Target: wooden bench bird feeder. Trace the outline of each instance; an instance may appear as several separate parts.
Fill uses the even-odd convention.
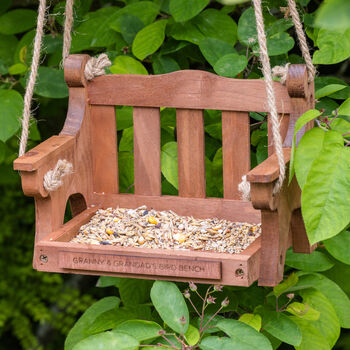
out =
[[[84,77],[84,68],[89,55],[70,55],[65,62],[65,79],[69,87],[69,107],[65,124],[60,134],[52,137],[18,158],[14,163],[14,168],[20,171],[24,193],[35,198],[36,214],[36,234],[33,266],[40,271],[102,275],[247,286],[257,280],[262,286],[274,286],[282,280],[285,255],[286,251],[292,244],[295,252],[309,253],[311,248],[308,242],[300,212],[300,190],[294,178],[289,187],[286,179],[280,192],[273,196],[273,186],[279,175],[279,166],[272,148],[271,133],[269,133],[269,158],[250,171],[250,131],[249,112],[267,112],[265,84],[263,80],[245,80],[220,77],[208,72],[188,70],[153,76],[129,75],[107,75],[98,77],[89,82]],[[80,226],[87,223],[97,209],[111,207],[136,208],[142,205],[159,210],[172,210],[179,214],[202,218],[218,217],[237,222],[262,223],[262,235],[241,253],[235,254],[185,250],[173,250],[81,244],[69,242],[77,233]],[[284,147],[285,163],[289,162],[294,125],[298,117],[313,106],[313,84],[308,82],[306,65],[289,65],[286,86],[274,81],[274,85]],[[223,176],[224,198],[206,198],[203,109],[222,110]],[[176,108],[177,129],[179,196],[161,195],[160,107]],[[134,176],[135,194],[118,193],[118,157],[115,106],[133,106],[134,148]],[[43,186],[43,177],[62,158],[73,164],[73,172],[64,177],[62,187],[48,193]],[[245,173],[251,186],[251,202],[241,200],[237,187]],[[63,225],[66,202],[70,203],[73,219]]]

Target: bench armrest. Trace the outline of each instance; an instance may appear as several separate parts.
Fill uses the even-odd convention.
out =
[[[18,170],[21,172],[22,186],[24,193],[29,196],[34,196],[47,197],[48,193],[43,186],[43,179],[47,171],[54,168],[59,159],[65,159],[73,163],[73,153],[75,142],[75,136],[60,135],[62,136],[54,136],[45,141],[15,160],[14,163],[14,170]]]
[[[269,157],[253,169],[247,174],[247,181],[254,183],[271,183],[278,179],[279,175],[279,166],[277,156],[275,153]],[[291,157],[291,148],[283,148],[285,165],[289,162]]]

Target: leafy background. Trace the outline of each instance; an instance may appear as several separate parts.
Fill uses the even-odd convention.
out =
[[[106,288],[95,288],[95,279],[90,277],[37,273],[31,268],[34,224],[33,200],[23,197],[18,174],[12,170],[12,162],[17,156],[18,140],[25,82],[28,74],[35,31],[37,1],[25,0],[1,0],[0,8],[0,130],[1,252],[0,267],[3,272],[0,284],[0,347],[15,349],[55,349],[63,347],[64,338],[82,312],[96,300],[111,294],[120,297],[122,304],[120,314],[127,313],[128,319],[139,318],[160,321],[153,308],[149,307],[151,283],[143,281],[126,280],[100,281]],[[254,286],[246,289],[225,288],[224,292],[230,296],[230,310],[224,314],[227,318],[238,318],[233,312],[249,314],[247,323],[251,325],[262,315],[265,334],[286,350],[293,345],[298,349],[346,349],[350,347],[350,334],[343,330],[339,339],[340,327],[349,328],[350,262],[348,252],[350,237],[346,228],[350,220],[348,197],[344,191],[331,205],[325,201],[319,212],[308,213],[315,206],[306,199],[313,197],[312,183],[307,184],[304,168],[300,165],[316,160],[305,158],[310,146],[326,137],[324,129],[341,135],[350,132],[350,14],[350,2],[346,0],[328,0],[321,4],[316,0],[298,0],[298,7],[305,26],[314,63],[318,65],[319,74],[315,81],[318,113],[316,117],[320,127],[308,135],[299,146],[295,159],[295,169],[306,203],[303,207],[303,214],[333,219],[323,223],[325,234],[316,252],[309,256],[288,252],[286,260],[286,277],[294,270],[300,271],[297,278],[291,277],[279,296],[278,288],[273,298],[286,300],[286,292],[295,293],[296,308],[306,304],[321,315],[317,320],[283,313],[302,333],[304,344],[294,345],[288,327],[286,334],[270,326],[279,314],[263,308],[266,298],[271,298],[271,289]],[[242,78],[260,78],[254,14],[249,2],[229,0],[165,0],[141,1],[76,0],[74,10],[74,28],[71,53],[86,52],[93,56],[106,51],[113,63],[110,74],[161,74],[183,69],[203,69],[223,76]],[[61,67],[62,33],[64,3],[52,0],[42,49],[43,54],[32,112],[32,119],[28,149],[61,130],[66,113],[68,92]],[[293,63],[302,63],[291,22],[283,11],[287,1],[268,0],[263,2],[269,53],[272,66]],[[207,190],[208,196],[222,196],[222,160],[220,111],[205,111]],[[175,122],[175,110],[164,108],[161,112],[162,140],[162,192],[170,194],[177,194],[177,166]],[[133,192],[133,169],[132,108],[120,106],[116,108],[120,157],[120,186],[123,192]],[[251,112],[252,167],[267,157],[266,115]],[[341,162],[346,165],[336,174],[314,170],[324,187],[333,179],[349,177],[349,163]],[[332,164],[328,169],[339,169],[332,148],[321,161]],[[116,299],[102,299],[97,303],[105,303],[99,310],[107,311],[118,304]],[[86,331],[86,336],[109,328],[95,328],[94,332]],[[136,311],[131,304],[136,300],[139,305]],[[311,228],[318,239],[318,228]]]

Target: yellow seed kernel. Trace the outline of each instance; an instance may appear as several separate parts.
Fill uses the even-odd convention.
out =
[[[114,234],[114,231],[110,229],[108,229],[107,228],[106,233],[110,235]]]
[[[115,218],[114,220],[113,218],[113,222],[119,222],[119,219]]]
[[[148,222],[151,224],[157,224],[158,223],[154,216],[152,216],[148,218]]]
[[[144,243],[145,241],[144,236],[143,238],[142,236],[138,238],[138,242],[140,245]]]
[[[173,238],[179,243],[182,243],[186,241],[187,237],[184,234],[178,233],[174,235],[173,234]]]

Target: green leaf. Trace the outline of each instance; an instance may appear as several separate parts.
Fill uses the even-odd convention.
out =
[[[350,301],[346,294],[342,290],[336,283],[320,274],[314,273],[305,275],[299,277],[299,281],[296,287],[300,287],[309,286],[318,290],[327,297],[328,301],[332,304],[340,321],[341,327],[346,328],[350,328]],[[321,311],[316,307],[314,307],[316,310]]]
[[[118,132],[120,130],[125,130],[123,129],[129,128],[133,126],[133,107],[129,106],[124,106],[121,108],[116,108],[117,128]]]
[[[0,163],[2,163],[4,161],[6,153],[6,146],[4,142],[0,141]]]
[[[71,350],[77,343],[91,335],[92,333],[88,332],[89,327],[94,324],[95,321],[98,316],[106,312],[106,311],[114,309],[118,307],[121,299],[111,296],[102,299],[98,301],[88,308],[75,324],[68,334],[68,335],[65,341],[64,350]]]
[[[164,74],[176,71],[181,69],[177,62],[171,57],[169,56],[157,56],[153,62],[152,68],[153,67],[154,74]]]
[[[100,287],[101,288],[113,286],[118,287],[120,283],[121,279],[122,278],[117,277],[105,276],[100,276],[96,284],[96,287]]]
[[[29,66],[31,65],[33,46],[34,39],[35,35],[35,30],[31,30],[23,35],[21,39],[18,43],[15,50],[14,57],[11,57],[13,58],[15,63],[23,63]]]
[[[217,10],[213,9],[207,9],[193,19],[193,22],[204,36],[206,38],[216,38],[226,42],[233,46],[237,40],[237,25],[231,17]]]
[[[99,315],[90,326],[87,331],[90,335],[102,332],[116,328],[119,325],[126,321],[136,319],[140,319],[144,317],[142,314],[145,310],[146,307],[149,311],[149,307],[142,305],[135,305],[130,307],[130,306],[111,309]]]
[[[293,27],[293,23],[291,19],[286,20],[285,18],[281,18],[270,25],[268,26],[267,31],[267,35],[271,37],[271,36],[275,34],[284,32]]]
[[[328,85],[344,85],[345,89],[340,90],[330,95],[329,97],[336,99],[345,99],[350,97],[350,88],[347,83],[340,79],[336,77],[328,76],[324,76],[322,77],[317,77],[315,80],[315,91],[319,90]]]
[[[4,90],[0,89],[0,126],[1,124],[0,133],[0,141],[6,142],[10,138],[16,133],[20,126],[20,122],[19,121],[23,111],[23,99],[21,95],[17,91],[13,90]]]
[[[238,38],[241,43],[247,46],[252,46],[255,42],[256,44],[257,38],[256,23],[254,11],[252,7],[249,7],[248,9],[244,11],[242,15],[240,17],[238,23]]]
[[[350,213],[349,209],[350,203],[350,149],[345,147],[342,135],[334,131],[329,131],[325,133],[321,151],[317,157],[312,163],[302,193],[302,213],[307,233],[311,244],[313,244],[321,240],[333,237],[346,227],[350,221]]]
[[[188,344],[192,346],[196,345],[200,339],[200,334],[198,329],[190,324],[189,324],[188,328],[184,336]]]
[[[328,270],[334,266],[334,263],[329,259],[327,255],[319,251],[315,251],[310,254],[293,253],[292,249],[288,249],[286,255],[285,264],[291,267],[301,270],[311,272],[325,271]]]
[[[313,161],[319,154],[323,146],[324,138],[326,133],[320,128],[313,128],[305,133],[301,139],[297,148],[295,151],[294,160],[294,167],[297,180],[299,185],[301,189],[303,189]]]
[[[320,292],[316,290],[312,289],[306,289],[299,292],[302,297],[304,302],[311,306],[313,308],[320,312],[320,316],[318,320],[311,322],[320,332],[324,336],[331,350],[336,342],[340,334],[340,327],[339,320],[337,314],[330,301]]]
[[[122,32],[122,17],[126,14],[135,16],[141,20],[144,25],[148,25],[152,23],[158,15],[159,9],[159,5],[153,2],[149,1],[138,2],[132,3],[120,9],[110,18],[109,22],[109,26],[118,32]]]
[[[176,22],[183,22],[188,20],[194,17],[202,11],[208,4],[210,0],[193,0],[189,2],[188,0],[170,0],[169,5],[170,12],[174,18]]]
[[[25,64],[21,63],[17,63],[9,67],[9,71],[8,69],[9,74],[13,75],[22,74],[26,72],[27,70],[27,66]]]
[[[120,36],[120,35],[110,28],[109,24],[114,14],[118,11],[118,7],[111,7],[102,8],[94,12],[89,12],[84,18],[82,22],[74,31],[72,35],[72,39],[71,50],[72,53],[78,52],[89,49],[92,47],[106,47],[116,43]]]
[[[118,286],[121,299],[124,305],[129,305],[142,304],[149,301],[149,295],[152,284],[152,281],[139,279],[123,278],[120,282],[119,286]]]
[[[1,59],[5,65],[11,65],[13,62],[13,57],[15,53],[18,42],[17,38],[15,36],[11,35],[6,35],[0,34],[0,55]]]
[[[302,339],[302,335],[300,330],[296,324],[284,314],[280,312],[272,311],[268,310],[261,306],[261,307],[256,308],[256,312],[262,316],[262,326],[265,331],[269,333],[276,338],[286,343],[296,346],[300,345]]]
[[[259,164],[265,160],[268,156],[268,136],[261,138],[257,147],[256,155],[257,163]]]
[[[137,33],[144,27],[144,23],[136,16],[131,14],[123,14],[120,18],[120,31],[125,41],[130,45],[131,45]]]
[[[322,113],[317,110],[313,109],[306,112],[301,116],[298,119],[295,124],[293,139],[292,144],[291,157],[289,169],[289,184],[290,184],[293,178],[294,174],[294,163],[295,153],[296,141],[296,137],[299,131],[309,122],[317,118]],[[299,182],[299,184],[302,189],[302,186]]]
[[[328,252],[334,257],[340,261],[346,264],[350,265],[350,256],[349,252],[350,242],[350,232],[345,230],[330,239],[326,240],[323,241],[324,244]]]
[[[161,154],[161,165],[162,173],[169,183],[175,187],[177,190],[178,188],[178,172],[177,149],[177,143],[175,142],[169,142],[162,147]]]
[[[171,24],[169,30],[168,34],[177,40],[184,40],[199,45],[204,39],[209,38],[219,39],[220,40],[226,42],[232,46],[234,45],[237,39],[237,26],[231,17],[215,9],[207,9],[188,22]]]
[[[95,349],[104,350],[109,350],[113,349],[124,350],[137,350],[139,347],[139,342],[133,337],[129,335],[124,333],[110,332],[103,333],[91,336],[79,342],[78,344],[74,346],[73,350],[97,350]]]
[[[11,5],[12,4],[12,0],[2,0],[0,4],[0,13],[2,13],[6,11]]]
[[[350,129],[350,116],[346,117],[347,116],[341,116],[343,117],[334,118],[331,123],[331,126],[333,131],[337,131],[342,134],[346,134],[344,133],[348,134],[343,136],[347,138],[349,137]]]
[[[153,303],[155,308],[161,317],[168,326],[176,332],[181,334],[185,334],[188,328],[189,322],[189,314],[186,303],[183,296],[178,288],[174,283],[162,281],[155,281],[151,290],[151,299]]]
[[[118,152],[118,160],[119,178],[119,182],[120,192],[123,192],[130,193],[133,191],[134,177],[134,160],[133,153],[131,152]]]
[[[142,60],[159,49],[164,40],[165,36],[165,28],[168,20],[159,20],[147,26],[138,32],[133,42],[132,49],[133,54],[138,58]]]
[[[115,328],[112,332],[120,332],[128,334],[136,339],[140,342],[148,341],[159,337],[159,331],[162,330],[161,326],[156,323],[151,321],[137,320],[129,320],[122,323]]]
[[[339,115],[343,115],[350,116],[350,98],[349,98],[343,102],[340,106],[338,110],[338,113]]]
[[[217,327],[228,335],[236,345],[238,349],[251,350],[272,350],[272,347],[268,339],[263,335],[250,326],[249,326],[242,322],[236,320],[230,319],[226,319],[218,322]]]
[[[296,317],[290,317],[298,326],[302,333],[302,341],[300,345],[294,348],[297,350],[308,350],[312,349],[323,350],[331,350],[325,339],[323,335],[312,322],[303,319],[295,316]]]
[[[225,337],[224,338],[213,336],[208,336],[203,339],[200,344],[200,349],[205,350],[233,350],[231,349],[240,350],[248,350],[249,348],[240,347],[236,342],[232,341],[232,339]]]
[[[310,321],[318,320],[320,316],[320,312],[314,309],[308,305],[303,303],[295,302],[292,303],[287,306],[286,311],[293,315],[294,315],[306,320],[312,320]]]
[[[246,57],[242,55],[238,55],[237,53],[232,53],[234,54],[228,54],[222,57],[215,63],[214,68],[215,72],[220,75],[222,76],[229,77],[234,77],[245,69],[248,63],[248,61]]]
[[[123,130],[123,133],[119,144],[118,151],[123,151],[132,152],[133,150],[133,127],[131,127]]]
[[[298,277],[295,273],[291,273],[286,280],[285,280],[273,288],[273,292],[276,297],[278,297],[290,289],[292,286],[296,285],[298,281]]]
[[[38,70],[38,75],[37,80],[34,91],[37,95],[50,98],[63,98],[68,96],[68,88],[65,82],[64,78],[64,74],[63,70],[59,70],[54,68],[42,66]],[[21,80],[22,85],[24,85],[25,81],[28,77],[28,73],[27,76]]]
[[[118,74],[133,74],[148,75],[148,73],[146,69],[141,62],[140,62],[129,56],[117,56],[113,62],[113,64],[110,68],[111,73]]]
[[[242,314],[239,318],[239,321],[244,323],[252,327],[257,331],[259,332],[261,328],[262,322],[261,316],[259,314],[245,313],[246,314]]]
[[[208,62],[209,62],[213,67],[219,59],[224,56],[228,54],[232,54],[236,53],[235,49],[229,44],[226,42],[218,39],[212,38],[207,38],[200,42],[199,47],[203,55]]]
[[[11,34],[15,34],[24,32],[34,27],[36,23],[36,17],[37,15],[35,11],[27,9],[18,9],[7,12],[0,16],[0,33],[9,35]]]
[[[288,33],[284,32],[281,32],[267,37],[267,47],[269,55],[270,56],[275,56],[287,53],[294,47],[294,40]]]
[[[333,64],[341,62],[350,57],[350,29],[343,31],[331,31],[327,29],[321,29],[318,34],[317,41],[317,45],[319,48],[319,50],[314,52],[313,59],[313,64]],[[338,44],[341,43],[341,45]]]
[[[350,28],[350,1],[346,0],[325,0],[321,5],[318,10],[314,25],[318,27],[324,28],[328,30],[345,30]]]
[[[315,92],[315,98],[318,99],[332,94],[338,91],[342,90],[346,88],[346,85],[335,84],[331,84],[326,86],[325,86]]]

